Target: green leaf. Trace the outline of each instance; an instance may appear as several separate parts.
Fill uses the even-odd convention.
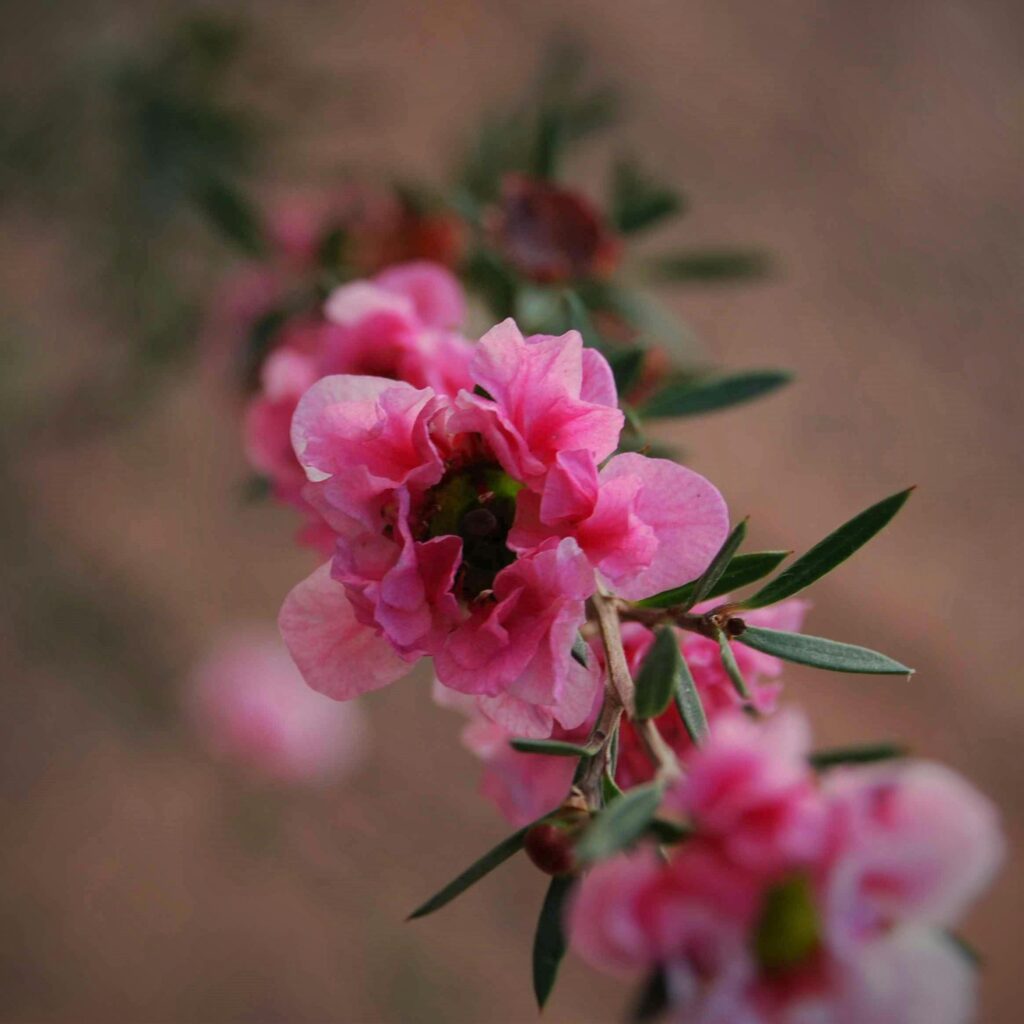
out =
[[[617,163],[613,177],[611,201],[611,217],[614,225],[623,235],[643,230],[684,210],[686,203],[679,193],[658,184],[639,170],[633,162],[625,160]]]
[[[240,190],[224,181],[213,177],[209,177],[196,184],[193,190],[193,200],[223,237],[248,255],[259,256],[266,251],[266,241],[262,225],[255,210]]]
[[[832,749],[814,752],[808,757],[812,767],[819,771],[847,764],[865,764],[904,757],[907,752],[905,747],[889,743],[874,744]]]
[[[584,833],[575,850],[581,861],[590,862],[601,860],[611,856],[628,846],[643,834],[657,810],[662,794],[662,785],[658,782],[652,782],[632,789],[610,802],[603,812],[596,817]]]
[[[606,357],[614,377],[617,391],[620,397],[628,393],[639,377],[647,354],[644,348],[635,346],[627,348],[613,350],[607,353]]]
[[[271,494],[273,490],[273,483],[269,478],[260,474],[252,474],[240,484],[239,489],[240,499],[245,503],[254,503],[266,500]]]
[[[848,558],[883,528],[903,506],[914,488],[910,487],[879,502],[853,518],[821,541],[778,576],[751,596],[740,603],[739,607],[751,609],[771,605],[796,594],[831,571]]]
[[[791,552],[787,551],[764,551],[736,555],[714,587],[705,595],[705,599],[717,597],[757,581],[772,572]],[[692,597],[698,580],[693,580],[681,586],[636,602],[641,606],[655,608],[666,608],[680,605],[690,609],[696,602]]]
[[[693,606],[705,600],[718,583],[744,540],[747,532],[747,519],[743,518],[732,530],[701,576],[695,582],[691,599]]]
[[[562,294],[567,307],[569,325],[570,329],[578,331],[583,339],[584,343],[592,347],[596,345],[599,339],[588,309],[580,295],[575,291],[568,289]]]
[[[572,876],[560,876],[552,878],[543,903],[536,930],[533,948],[533,986],[539,1008],[543,1008],[554,986],[559,968],[567,948],[567,942],[562,925],[564,907],[575,880]]]
[[[958,953],[962,956],[969,966],[975,969],[980,969],[983,965],[983,958],[978,949],[961,936],[952,931],[944,931],[944,936],[953,946]]]
[[[577,633],[570,652],[573,659],[586,669],[589,662],[589,647],[581,634]]]
[[[655,838],[660,844],[677,844],[693,836],[693,829],[679,823],[662,819],[655,818],[650,821],[647,830],[648,834]]]
[[[669,382],[647,400],[639,410],[645,418],[673,418],[704,414],[744,403],[774,391],[791,380],[793,375],[781,370],[758,370],[726,375],[716,375],[693,379],[678,379]]]
[[[523,847],[526,834],[533,824],[522,828],[504,840],[478,860],[451,882],[409,915],[409,920],[423,917],[432,913],[446,905],[515,854]]]
[[[725,632],[720,630],[717,635],[722,663],[738,695],[747,703],[751,700],[750,694],[737,663],[728,637]]]
[[[514,738],[509,741],[512,748],[520,752],[567,757],[591,757],[597,750],[563,741],[544,739]]]
[[[737,639],[742,643],[756,650],[796,663],[841,672],[862,674],[911,675],[913,670],[878,652],[865,648],[818,637],[757,627],[747,626]]]
[[[641,665],[635,681],[635,717],[640,721],[660,716],[667,708],[679,686],[682,670],[682,657],[677,636],[670,626],[662,626],[657,629],[654,642]]]
[[[609,804],[614,800],[623,795],[621,790],[607,771],[602,775],[602,793],[605,804]]]
[[[687,732],[694,744],[699,745],[705,741],[708,733],[708,724],[697,687],[685,659],[681,655],[680,660],[681,671],[674,696],[677,708]]]
[[[659,256],[646,261],[643,268],[649,279],[661,282],[683,283],[687,282],[716,283],[751,279],[765,276],[770,268],[770,261],[764,252],[735,250],[703,251],[678,253]]]
[[[669,1007],[669,994],[667,982],[663,968],[657,967],[650,975],[637,995],[636,1000],[630,1011],[628,1019],[635,1024],[648,1024],[663,1015]]]

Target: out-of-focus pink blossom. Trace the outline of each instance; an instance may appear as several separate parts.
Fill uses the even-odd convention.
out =
[[[747,871],[775,879],[785,870],[812,863],[823,849],[825,838],[825,812],[807,759],[810,752],[810,733],[805,719],[793,711],[784,712],[760,724],[737,711],[718,716],[707,742],[687,759],[685,780],[668,793],[665,806],[694,822],[701,835],[718,843],[727,858]]]
[[[830,872],[830,908],[836,931],[844,930],[854,935],[875,934],[888,928],[893,921],[913,921],[937,927],[951,926],[990,881],[1004,854],[996,809],[989,800],[946,767],[928,761],[835,771],[825,782],[839,851]]]
[[[708,742],[687,759],[686,773],[666,799],[664,811],[685,813],[693,833],[662,862],[645,848],[597,865],[578,887],[567,916],[573,946],[589,963],[608,972],[663,970],[675,1019],[718,1024],[876,1024],[967,1024],[973,1004],[972,972],[945,933],[990,879],[1002,856],[1002,843],[993,807],[957,775],[925,762],[839,769],[818,784],[810,774],[806,723],[792,712],[759,724],[731,714],[716,719]]]
[[[236,763],[263,778],[294,782],[335,778],[352,770],[364,757],[367,745],[366,725],[358,707],[340,705],[310,690],[274,631],[247,628],[227,635],[193,671],[186,703],[200,739],[215,757]]]

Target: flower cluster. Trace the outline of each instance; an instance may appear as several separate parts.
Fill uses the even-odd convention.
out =
[[[951,927],[990,878],[1001,858],[1002,846],[993,806],[957,776],[938,765],[922,762],[839,768],[817,780],[809,764],[809,730],[799,714],[787,710],[763,725],[732,712],[717,719],[709,741],[685,760],[686,775],[665,796],[661,813],[677,816],[691,831],[665,860],[651,846],[602,862],[584,878],[569,906],[569,927],[573,948],[594,967],[617,973],[656,972],[676,1020],[705,1023],[821,1021],[841,1023],[956,1024],[970,1014],[971,970],[943,930]]]
[[[632,453],[615,454],[623,421],[609,365],[574,333],[526,338],[507,320],[482,338],[469,361],[469,386],[456,393],[377,376],[335,375],[318,380],[300,399],[291,425],[294,450],[308,478],[301,495],[334,532],[334,557],[289,595],[279,619],[286,642],[311,686],[339,699],[349,698],[397,679],[415,660],[431,655],[441,684],[476,698],[481,713],[518,735],[549,736],[553,727],[576,728],[590,716],[599,687],[598,673],[572,660],[572,644],[586,619],[585,601],[603,586],[632,599],[648,596],[702,572],[728,532],[727,510],[717,490],[695,472],[672,462]]]

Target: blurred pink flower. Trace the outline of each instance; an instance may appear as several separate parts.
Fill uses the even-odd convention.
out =
[[[213,650],[193,669],[186,698],[187,709],[202,742],[216,758],[235,763],[263,778],[289,782],[309,782],[339,777],[353,770],[365,757],[368,737],[366,724],[360,709],[350,705],[341,705],[310,690],[274,630],[253,628],[237,630],[221,638]]]
[[[952,772],[921,762],[837,769],[817,783],[807,761],[810,736],[800,715],[788,711],[761,724],[732,713],[715,719],[709,741],[687,759],[686,773],[665,799],[664,810],[685,814],[693,833],[662,862],[648,847],[597,865],[581,882],[567,912],[572,945],[593,966],[613,972],[663,970],[675,1019],[720,1024],[800,1024],[812,1020],[837,1024],[966,1024],[973,1005],[973,974],[945,933],[988,882],[1004,854],[996,813],[987,800]]]

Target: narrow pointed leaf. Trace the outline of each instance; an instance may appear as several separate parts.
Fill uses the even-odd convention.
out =
[[[886,498],[859,514],[822,540],[774,579],[740,604],[744,608],[759,608],[777,603],[796,594],[837,567],[886,526],[903,506],[914,488],[912,487]]]
[[[441,890],[409,915],[409,920],[426,916],[443,907],[522,849],[526,834],[531,826],[526,826],[511,835],[487,853]]]
[[[867,745],[831,749],[814,752],[809,757],[810,764],[817,770],[824,770],[832,767],[849,764],[865,764],[904,757],[907,752],[905,747],[889,743],[879,743]]]
[[[608,804],[605,810],[592,821],[577,846],[577,854],[581,861],[596,861],[609,857],[630,845],[646,830],[660,803],[662,792],[662,785],[656,781],[631,789]]]
[[[690,282],[713,283],[750,279],[763,276],[770,270],[770,262],[764,253],[755,251],[727,250],[709,250],[671,254],[652,258],[644,265],[648,275],[652,280],[677,283]]]
[[[575,880],[571,875],[552,878],[543,903],[535,935],[533,950],[533,986],[539,1008],[543,1008],[554,986],[559,968],[567,948],[567,942],[563,927],[564,907]]]
[[[681,718],[689,736],[695,745],[701,745],[708,735],[708,724],[699,693],[685,658],[680,657],[681,669],[675,694],[675,702]]]
[[[572,658],[585,668],[588,666],[589,648],[581,634],[577,633],[572,645],[571,652]]]
[[[791,380],[793,375],[779,370],[760,370],[720,376],[711,376],[694,380],[679,380],[668,383],[653,395],[642,405],[640,412],[646,418],[671,418],[705,414],[727,408],[756,399],[777,389]]]
[[[635,715],[638,720],[656,718],[667,709],[678,687],[682,669],[682,658],[677,637],[672,627],[662,626],[656,632],[654,642],[640,666],[635,682]]]
[[[637,995],[629,1015],[629,1020],[634,1024],[647,1024],[661,1017],[667,1010],[669,1006],[669,995],[667,981],[663,969],[659,967],[652,972]]]
[[[649,823],[647,832],[661,844],[677,844],[693,836],[693,830],[685,825],[676,822],[655,818]]]
[[[636,382],[642,369],[646,355],[646,350],[638,346],[609,351],[606,357],[614,377],[617,391],[620,397],[626,394]]]
[[[685,202],[681,194],[658,184],[630,161],[620,161],[616,166],[612,185],[611,208],[612,221],[620,233],[627,234],[643,230],[684,210]]]
[[[739,522],[728,536],[704,572],[697,580],[694,586],[692,597],[692,604],[698,604],[706,598],[719,581],[745,538],[747,530],[747,518]]]
[[[719,631],[717,636],[722,663],[738,695],[746,702],[750,701],[750,693],[737,663],[728,637],[723,631]]]
[[[597,749],[562,741],[545,739],[513,738],[510,742],[511,747],[519,752],[568,757],[588,757],[593,755]]]
[[[607,771],[602,777],[602,793],[605,804],[609,804],[614,800],[623,795],[621,790]]]
[[[887,656],[869,649],[818,637],[758,627],[748,626],[738,638],[740,642],[761,652],[800,664],[841,672],[863,674],[906,675],[912,674],[913,670]]]
[[[757,581],[772,572],[791,552],[785,551],[763,551],[735,555],[718,581],[706,595],[704,599],[718,597]],[[676,606],[692,607],[696,602],[693,597],[698,580],[693,580],[681,586],[635,602],[643,607],[664,608]]]

